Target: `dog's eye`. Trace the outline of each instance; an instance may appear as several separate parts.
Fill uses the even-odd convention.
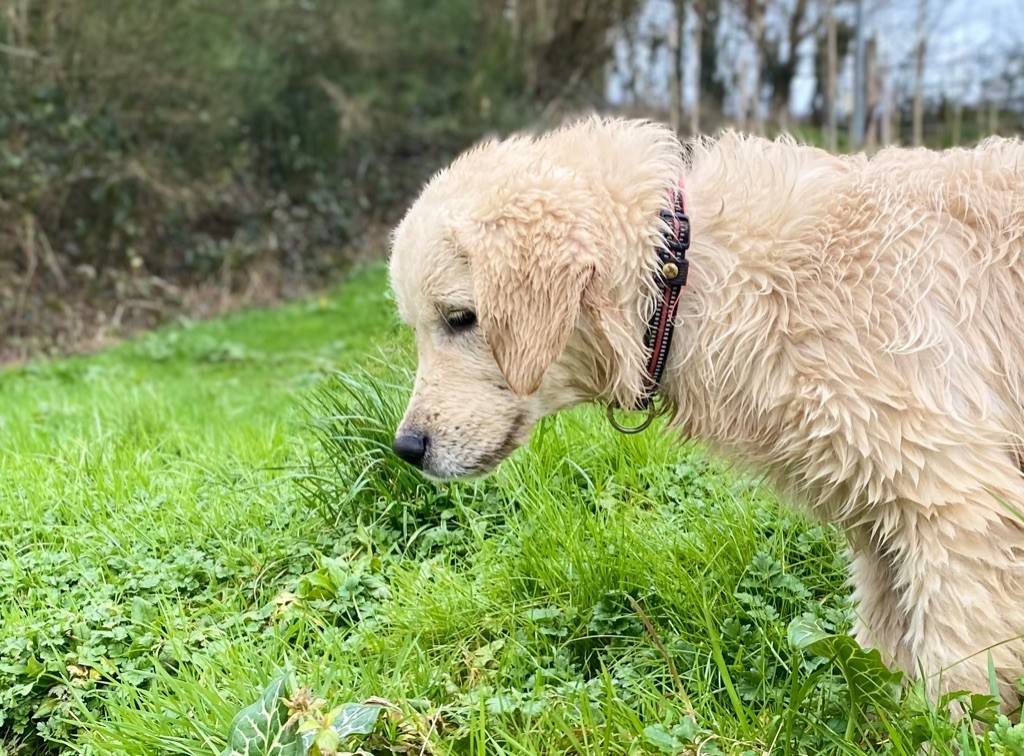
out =
[[[470,329],[476,325],[477,320],[475,312],[468,310],[459,310],[445,315],[445,324],[453,331],[465,331]]]

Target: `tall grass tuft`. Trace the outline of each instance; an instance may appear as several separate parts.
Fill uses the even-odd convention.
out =
[[[352,372],[335,374],[313,392],[307,403],[311,429],[318,443],[303,470],[296,477],[300,493],[307,505],[319,512],[324,522],[346,537],[356,533],[372,541],[374,550],[395,548],[425,557],[443,548],[451,550],[469,534],[479,539],[485,526],[503,520],[504,501],[493,481],[453,484],[430,481],[395,456],[391,450],[392,439],[403,412],[412,377],[409,370],[379,360]]]

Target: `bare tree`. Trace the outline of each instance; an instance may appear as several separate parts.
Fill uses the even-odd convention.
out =
[[[927,17],[928,0],[918,0],[918,8],[917,29],[918,35],[915,50],[915,74],[913,98],[913,131],[912,142],[914,146],[920,146],[923,142],[923,80],[927,41],[927,36],[925,32],[925,21]]]
[[[641,0],[619,0],[615,2],[580,2],[576,0],[518,0],[509,4],[507,12],[522,66],[526,91],[551,110],[565,99],[579,95],[581,90],[599,91],[604,83],[605,63],[608,59],[613,37],[611,32],[629,21],[640,10]]]
[[[701,68],[703,53],[702,45],[703,35],[702,23],[705,9],[703,0],[693,0],[693,18],[691,43],[694,72],[692,76],[694,83],[694,99],[690,113],[690,131],[693,136],[699,134],[700,128],[702,87],[701,86]]]
[[[724,112],[726,100],[734,87],[735,66],[731,66],[728,71],[718,64],[730,42],[721,32],[727,19],[735,12],[740,14],[740,0],[695,0],[699,5],[699,18],[698,31],[700,35],[700,44],[695,46],[695,52],[699,55],[700,63],[696,67],[698,95],[701,99],[701,122],[708,120],[708,112],[718,114]],[[739,37],[744,33],[740,28]]]
[[[936,29],[946,4],[932,0],[918,0],[916,25],[917,37],[914,54],[914,83],[912,113],[912,142],[914,146],[919,146],[923,143],[924,97],[924,79],[928,46],[928,42]]]
[[[745,9],[749,35],[752,43],[754,52],[753,67],[752,95],[750,101],[754,122],[755,131],[759,134],[764,134],[764,124],[761,106],[761,94],[764,63],[765,41],[765,18],[768,0],[746,0]]]
[[[818,4],[810,0],[774,0],[768,9],[772,18],[764,44],[764,74],[772,92],[772,108],[780,125],[784,129],[788,127],[790,97],[799,62],[799,51],[804,42],[817,34],[822,24],[824,13],[814,11]]]
[[[683,110],[682,97],[683,75],[682,42],[685,26],[685,10],[686,0],[674,0],[674,23],[670,28],[668,38],[668,48],[671,61],[671,69],[670,86],[671,90],[670,107],[670,120],[673,130],[677,133],[681,131]]]
[[[850,142],[853,149],[858,150],[863,146],[865,120],[865,106],[866,90],[865,79],[866,45],[865,6],[864,0],[857,0],[854,26],[855,42],[854,65],[854,111],[849,123]]]
[[[865,139],[865,145],[868,152],[872,153],[877,150],[880,130],[883,115],[881,98],[883,85],[877,61],[877,38],[873,36],[867,40],[865,66],[866,102],[868,118]]]
[[[836,152],[838,148],[838,119],[836,103],[837,91],[838,55],[837,28],[835,14],[835,0],[827,0],[827,72],[826,99],[828,144],[830,151]]]
[[[628,97],[629,104],[634,107],[638,104],[639,99],[637,66],[636,65],[638,45],[636,34],[635,21],[631,19],[623,23],[621,31],[623,40],[626,50],[626,59],[625,66],[620,72],[624,78],[623,85]]]

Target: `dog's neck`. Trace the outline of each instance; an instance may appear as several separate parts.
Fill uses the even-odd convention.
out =
[[[727,408],[736,402],[746,383],[742,378],[746,369],[758,365],[763,339],[752,339],[740,350],[728,341],[722,326],[742,311],[743,303],[731,300],[729,289],[735,289],[735,279],[741,266],[739,246],[753,246],[757,240],[749,238],[740,239],[722,231],[729,216],[742,217],[745,207],[725,207],[699,174],[686,177],[688,208],[692,229],[688,286],[683,291],[676,320],[676,330],[658,393],[671,410],[671,423],[690,438],[730,447],[731,441],[749,438],[753,418],[732,417]]]
[[[683,176],[692,231],[689,279],[679,307],[674,337],[660,391],[672,411],[672,422],[684,435],[706,442],[755,463],[778,461],[780,452],[775,423],[786,404],[785,387],[794,385],[785,358],[788,312],[797,285],[788,266],[781,262],[778,251],[821,248],[823,231],[813,220],[799,184],[802,171],[827,162],[829,170],[840,175],[847,168],[822,152],[809,150],[805,165],[797,165],[788,173],[778,171],[768,155],[772,142],[732,138],[700,150]],[[625,298],[619,304],[625,312],[638,313],[632,325],[636,339],[644,332],[644,316],[651,308]],[[634,289],[643,297],[656,296],[634,278]]]
[[[717,140],[693,144],[688,166],[666,145],[635,149],[647,160],[634,160],[602,172],[586,164],[587,152],[577,153],[608,202],[608,268],[602,272],[603,306],[587,314],[550,379],[570,387],[577,400],[632,407],[644,390],[647,356],[642,342],[656,295],[654,272],[658,259],[652,250],[664,230],[657,213],[668,205],[667,188],[684,179],[691,230],[689,279],[682,295],[660,393],[672,413],[671,423],[685,435],[755,463],[778,463],[782,444],[776,431],[789,399],[782,394],[800,380],[784,355],[793,338],[788,332],[789,312],[797,306],[795,269],[809,267],[798,259],[827,247],[828,229],[821,223],[831,181],[837,190],[857,159],[832,157],[824,151],[727,134]]]

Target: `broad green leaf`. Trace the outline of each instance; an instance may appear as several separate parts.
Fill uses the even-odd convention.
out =
[[[903,679],[903,673],[888,669],[877,649],[864,649],[850,636],[831,633],[821,628],[814,619],[805,616],[795,619],[790,625],[788,631],[789,640],[795,647],[804,649],[815,655],[829,660],[836,666],[847,683],[853,700],[860,703],[882,699],[891,700],[899,695],[899,687]]]
[[[680,724],[675,726],[672,731],[674,735],[686,742],[691,742],[696,740],[700,732],[699,728],[696,721],[693,716],[688,716],[684,718]]]
[[[811,645],[829,637],[830,633],[821,628],[816,619],[808,616],[796,617],[790,624],[787,633],[790,644],[799,649],[808,649]]]
[[[674,754],[678,752],[682,747],[682,742],[663,725],[660,724],[644,727],[644,738],[653,746],[663,753]]]
[[[339,742],[356,735],[370,735],[375,728],[381,711],[381,706],[350,703],[335,708],[325,718],[332,723],[328,728],[324,729],[314,724],[308,724],[302,728],[302,741],[306,749],[311,748],[314,744],[323,748],[327,744],[334,748]]]
[[[377,723],[381,709],[381,706],[351,703],[343,706],[332,722],[332,728],[343,738],[355,735],[368,735],[372,733]]]
[[[290,683],[290,675],[285,674],[272,682],[265,690],[260,700],[239,712],[231,723],[227,747],[220,756],[304,756],[306,748],[293,726],[287,726],[289,717],[288,707],[284,700]]]

